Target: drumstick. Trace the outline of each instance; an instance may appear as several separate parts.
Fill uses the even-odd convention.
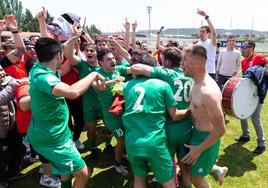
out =
[[[157,33],[158,34],[160,34],[164,28],[164,27],[163,25]]]

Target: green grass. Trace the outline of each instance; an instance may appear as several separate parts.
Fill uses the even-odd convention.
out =
[[[263,154],[258,156],[254,156],[251,151],[255,149],[256,145],[256,135],[253,126],[250,121],[251,141],[244,144],[236,143],[234,140],[235,137],[241,134],[240,121],[227,115],[227,120],[229,121],[226,126],[226,133],[222,139],[221,148],[217,164],[226,166],[230,169],[222,187],[231,188],[263,188],[268,187],[268,151]],[[95,168],[93,174],[88,183],[88,187],[93,188],[124,188],[133,187],[133,177],[131,173],[128,177],[121,177],[115,173],[115,171],[112,166],[113,164],[113,156],[103,151],[101,158],[96,161],[89,158],[90,152],[84,151],[82,155],[89,166]],[[29,174],[27,178],[14,184],[13,188],[36,188],[43,187],[38,184],[39,180],[38,169],[40,163],[36,163],[34,164],[24,164],[23,173]],[[263,107],[262,114],[262,118],[265,130],[268,123],[267,119],[268,109],[268,104],[266,103]],[[98,127],[99,146],[102,150],[104,149],[103,132],[103,127]],[[220,187],[213,176],[209,175],[208,179],[213,188]],[[85,132],[83,132],[81,138],[82,141],[87,145]],[[147,185],[149,188],[162,187],[155,183]],[[113,146],[116,142],[113,138],[112,142]],[[266,131],[266,138],[268,138],[268,131]]]

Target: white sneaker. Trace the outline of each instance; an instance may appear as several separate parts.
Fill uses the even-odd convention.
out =
[[[74,140],[75,145],[78,150],[83,150],[85,147],[85,145],[81,143],[79,139],[75,141]]]
[[[59,177],[53,176],[41,175],[41,177],[39,183],[40,185],[52,188],[60,187],[61,185],[61,181]]]
[[[127,176],[128,174],[128,170],[127,172],[126,167],[121,164],[122,165],[116,166],[118,165],[114,165],[114,167],[117,173],[123,176]]]

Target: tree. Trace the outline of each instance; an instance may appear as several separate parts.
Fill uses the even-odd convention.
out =
[[[86,26],[85,31],[94,39],[98,38],[96,37],[98,36],[102,34],[102,33],[93,23],[90,27]]]
[[[21,25],[21,29],[24,31],[38,32],[39,30],[39,25],[37,20],[35,16],[34,18],[30,10],[28,8],[27,10],[26,8],[25,13],[23,17],[23,20]]]

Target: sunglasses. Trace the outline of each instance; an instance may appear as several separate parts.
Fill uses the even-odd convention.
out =
[[[244,50],[248,48],[252,48],[252,46],[246,45],[242,45],[241,48],[242,49]]]

